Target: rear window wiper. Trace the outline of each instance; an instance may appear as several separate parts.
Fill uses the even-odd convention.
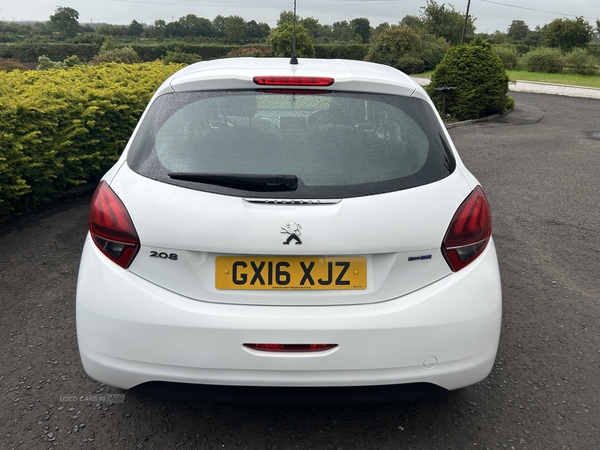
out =
[[[175,172],[171,172],[167,174],[171,179],[217,185],[239,189],[254,191],[269,191],[296,190],[298,185],[298,177],[294,175],[246,174],[216,173]]]

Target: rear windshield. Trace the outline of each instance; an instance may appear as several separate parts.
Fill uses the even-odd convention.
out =
[[[455,162],[442,134],[434,111],[423,100],[392,95],[334,92],[288,91],[219,91],[164,94],[153,102],[132,144],[128,157],[128,165],[139,174],[164,182],[204,191],[242,196],[286,198],[342,198],[376,194],[414,187],[434,182],[446,177],[455,170]],[[297,177],[297,186],[279,189],[275,186],[264,188],[224,185],[203,179],[191,181],[173,178],[173,173],[181,174],[271,176],[289,175]]]

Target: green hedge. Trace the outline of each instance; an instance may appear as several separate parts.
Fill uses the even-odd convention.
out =
[[[169,51],[179,51],[199,55],[203,61],[225,57],[233,50],[247,47],[244,46],[192,44],[173,42],[168,44],[156,45],[132,45],[132,47],[138,54],[143,61],[152,61],[163,58]],[[315,44],[315,57],[326,59],[341,59],[364,60],[369,48],[369,44],[350,44],[346,45],[332,44]]]
[[[0,58],[14,59],[24,63],[35,63],[40,56],[46,56],[53,61],[62,61],[68,57],[75,55],[83,62],[90,62],[100,51],[100,44],[47,43],[43,44],[15,44],[5,43],[0,45]],[[226,57],[228,53],[235,49],[244,47],[218,44],[193,44],[182,42],[171,42],[163,44],[135,44],[131,45],[142,61],[151,62],[163,58],[169,50],[199,55],[203,61]],[[341,59],[364,60],[369,48],[369,44],[315,44],[316,57],[326,59]]]
[[[203,61],[221,58],[225,57],[235,46],[215,45],[191,44],[174,42],[161,45],[134,45],[130,46],[136,51],[142,61],[154,61],[162,58],[167,55],[167,51],[176,51],[198,55]]]
[[[133,65],[111,64],[96,66],[77,66],[67,70],[55,69],[44,71],[17,71],[0,73],[0,215],[33,207],[64,194],[74,187],[98,179],[118,158],[152,94],[162,81],[183,66],[156,62]]]
[[[22,41],[24,38],[23,36],[13,35],[0,35],[0,43],[14,43]]]
[[[13,59],[26,63],[36,62],[40,56],[46,56],[53,61],[61,61],[76,54],[81,62],[90,62],[100,51],[100,44],[90,44],[48,43],[46,44],[0,44],[0,58]],[[225,57],[236,46],[195,44],[172,42],[167,44],[153,45],[130,45],[138,54],[142,61],[151,62],[164,57],[168,51],[180,51],[199,55],[203,61]]]
[[[519,62],[519,55],[513,45],[505,44],[493,44],[492,46],[493,50],[500,58],[506,70],[516,70],[518,66]]]
[[[527,53],[523,58],[523,64],[529,72],[562,73],[565,65],[565,59],[563,54],[559,48],[553,48],[541,47]]]
[[[595,57],[600,57],[600,44],[596,43],[591,43],[587,45],[586,48],[589,54]]]
[[[95,55],[99,53],[100,45],[90,44],[47,43],[45,44],[0,44],[0,58],[15,59],[24,63],[30,63],[37,62],[40,56],[46,56],[53,61],[61,61],[76,54],[81,62],[89,62]]]
[[[364,60],[369,50],[370,46],[367,44],[350,44],[346,45],[332,44],[314,44],[315,52],[315,57],[325,59],[339,59]]]

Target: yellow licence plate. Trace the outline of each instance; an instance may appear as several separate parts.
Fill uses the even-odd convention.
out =
[[[216,275],[215,284],[217,289],[232,290],[357,290],[366,289],[366,258],[362,257],[277,257],[221,256],[216,258]]]

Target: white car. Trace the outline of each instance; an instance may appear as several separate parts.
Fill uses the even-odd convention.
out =
[[[465,168],[428,95],[410,77],[390,67],[359,61],[301,59],[296,66],[285,59],[236,58],[191,64],[165,81],[151,100],[122,155],[99,184],[91,204],[89,232],[83,251],[77,290],[77,334],[83,366],[91,378],[116,387],[160,395],[209,400],[224,398],[279,401],[347,400],[392,400],[469,386],[485,378],[493,367],[499,340],[501,320],[501,286],[488,201],[474,176]]]

